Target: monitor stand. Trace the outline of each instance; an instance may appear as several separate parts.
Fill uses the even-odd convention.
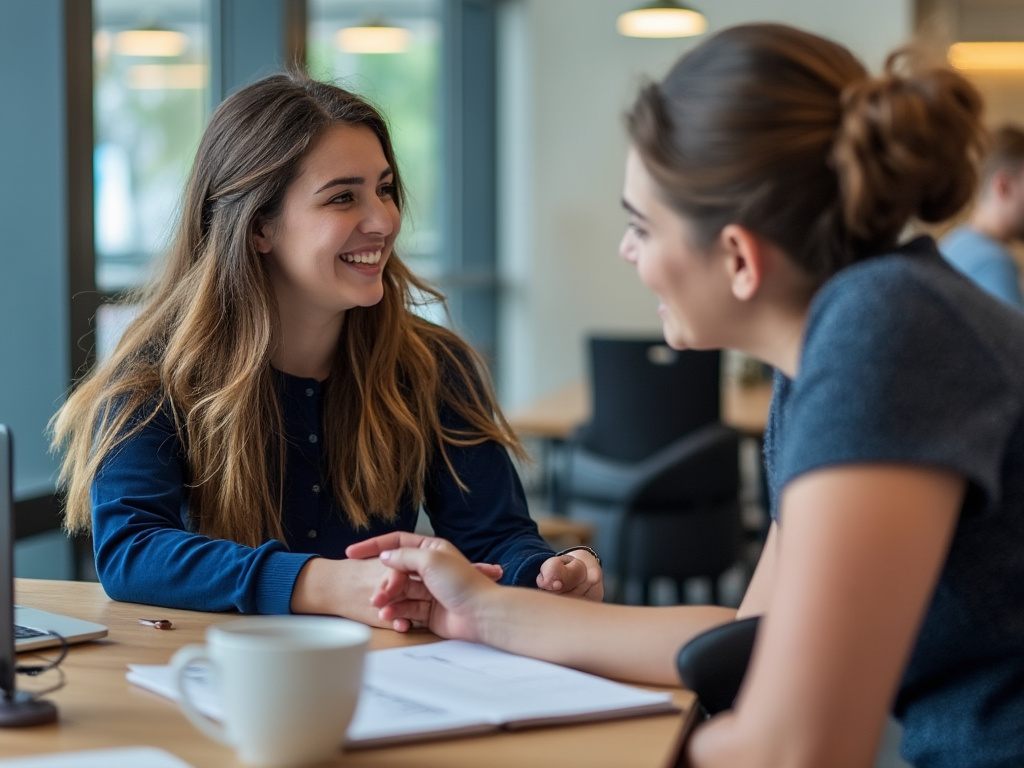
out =
[[[12,699],[5,695],[0,695],[0,728],[21,727],[49,724],[57,721],[57,708],[53,703],[47,700],[33,698],[31,693],[14,691]]]

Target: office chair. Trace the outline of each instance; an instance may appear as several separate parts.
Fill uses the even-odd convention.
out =
[[[697,576],[710,579],[713,602],[720,602],[717,587],[718,577],[742,559],[743,532],[740,508],[739,431],[720,423],[720,354],[716,352],[676,351],[656,339],[592,337],[589,341],[593,411],[591,421],[577,429],[570,443],[560,485],[568,517],[590,523],[595,529],[594,547],[600,553],[609,586],[608,600],[624,601],[631,587],[639,587],[641,603],[650,603],[650,582],[657,577],[674,580],[682,593],[686,581]]]

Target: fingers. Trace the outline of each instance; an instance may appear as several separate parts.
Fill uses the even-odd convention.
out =
[[[580,569],[573,564],[578,562],[568,555],[550,557],[542,564],[537,579],[537,585],[542,589],[554,592],[562,592],[571,590],[577,586],[580,581],[586,577],[586,567]]]
[[[430,538],[422,535],[403,531],[396,531],[375,537],[353,544],[346,548],[345,556],[355,559],[365,559],[379,556],[382,552],[402,547],[418,547]]]
[[[598,563],[590,566],[586,560],[568,554],[551,557],[543,563],[537,579],[537,586],[545,590],[573,596],[582,596],[600,602],[603,598],[602,572]]]
[[[500,580],[503,574],[503,570],[502,566],[498,564],[480,563],[473,563],[474,568],[475,568],[490,579],[496,582]]]
[[[389,570],[371,596],[370,601],[371,605],[378,608],[391,602],[402,599],[425,600],[430,598],[430,594],[424,584],[411,574],[395,570]]]
[[[582,592],[582,597],[597,602],[602,602],[604,594],[603,587],[603,580],[598,580],[597,582],[592,584]]]
[[[379,611],[379,617],[382,621],[391,622],[393,626],[400,623],[407,623],[409,628],[416,626],[426,626],[429,622],[433,603],[428,600],[401,600],[382,607]]]
[[[400,597],[411,580],[407,573],[393,570],[389,570],[371,595],[370,604],[375,607],[379,608]]]

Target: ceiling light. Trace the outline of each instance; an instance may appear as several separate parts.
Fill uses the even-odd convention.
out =
[[[951,45],[948,54],[948,60],[953,67],[962,70],[1010,71],[1015,70],[1024,70],[1024,42],[961,42]]]
[[[678,2],[664,0],[660,2],[651,2],[619,15],[617,22],[617,29],[621,35],[635,37],[663,38],[693,36],[701,34],[707,30],[707,21],[703,14]]]
[[[121,55],[143,57],[176,57],[181,55],[186,49],[188,45],[188,36],[181,32],[155,27],[127,30],[117,33],[114,40],[114,51]]]
[[[389,25],[381,21],[374,20],[359,26],[341,28],[335,35],[335,44],[342,52],[366,54],[403,53],[408,47],[410,34],[408,30],[401,27]]]
[[[136,90],[202,90],[208,86],[208,76],[207,67],[202,64],[139,64],[129,68],[126,73],[126,82],[129,88]]]

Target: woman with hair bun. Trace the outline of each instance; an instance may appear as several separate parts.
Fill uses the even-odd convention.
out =
[[[903,755],[918,768],[1019,767],[1024,758],[1024,316],[988,297],[944,262],[930,238],[902,239],[909,224],[949,218],[972,197],[982,143],[980,96],[963,78],[945,69],[909,70],[907,55],[892,55],[881,75],[872,77],[846,48],[785,25],[755,24],[723,30],[685,55],[660,83],[643,88],[627,118],[630,141],[622,201],[631,219],[619,251],[659,299],[665,338],[675,348],[733,348],[777,369],[765,447],[772,525],[759,564],[738,610],[709,606],[644,607],[582,604],[501,588],[475,573],[445,541],[395,534],[349,548],[352,556],[379,556],[394,569],[373,598],[383,617],[423,620],[439,634],[472,639],[613,677],[672,685],[679,646],[711,627],[747,617],[761,616],[751,661],[733,707],[697,727],[685,748],[690,766],[871,767],[890,710],[904,723]],[[406,594],[415,573],[434,597],[426,603]]]
[[[440,535],[450,537],[491,579],[599,600],[603,595],[600,562],[586,546],[554,554],[531,519],[509,451],[522,452],[490,392],[480,358],[455,333],[421,318],[417,305],[444,299],[410,272],[395,252],[404,195],[385,120],[370,104],[342,87],[281,73],[248,85],[226,99],[214,113],[198,148],[173,245],[161,273],[135,298],[141,310],[109,358],[80,382],[53,420],[54,448],[64,450],[61,478],[67,489],[67,528],[92,533],[97,572],[107,594],[116,599],[197,610],[334,614],[380,624],[369,597],[386,570],[377,560],[347,560],[346,545],[390,530],[413,531],[421,506]]]

